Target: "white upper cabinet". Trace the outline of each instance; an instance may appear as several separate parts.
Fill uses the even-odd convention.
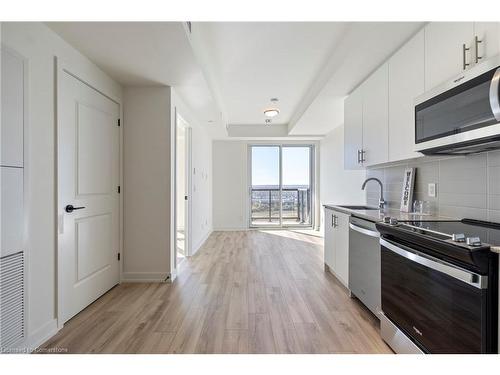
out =
[[[363,120],[363,99],[362,86],[355,90],[345,99],[344,108],[344,169],[360,169],[363,167],[361,160]]]
[[[363,85],[363,161],[365,166],[373,165],[383,163],[388,161],[388,64],[385,63],[367,79]]]
[[[428,24],[425,28],[425,90],[429,90],[435,87],[469,67],[473,62],[472,52],[473,48],[474,22],[433,22]],[[464,52],[464,43],[466,49]]]
[[[24,61],[5,48],[2,48],[1,59],[1,164],[2,166],[23,167],[23,136],[24,114]]]
[[[389,161],[397,161],[422,156],[422,154],[413,151],[414,147],[415,122],[414,105],[414,98],[424,93],[424,30],[416,35],[395,54],[389,61]]]
[[[474,63],[479,63],[487,59],[500,53],[500,23],[496,22],[474,22],[474,38],[472,48],[473,46],[472,54]]]

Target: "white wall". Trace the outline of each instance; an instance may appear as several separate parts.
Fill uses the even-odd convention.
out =
[[[173,88],[172,91],[172,113],[178,112],[184,120],[188,123],[191,128],[192,136],[192,163],[191,167],[192,189],[191,206],[192,204],[191,239],[192,243],[191,250],[193,256],[213,230],[212,215],[212,141],[207,131],[207,127],[212,126],[209,124],[202,124],[196,117],[191,110]]]
[[[121,87],[107,76],[85,57],[69,45],[42,23],[17,23],[3,22],[1,26],[2,43],[24,57],[28,60],[28,87],[29,87],[26,155],[25,164],[27,176],[26,193],[27,197],[26,208],[27,247],[29,260],[28,283],[28,346],[36,346],[56,332],[56,232],[55,125],[55,108],[54,103],[55,93],[54,56],[64,59],[66,63],[80,72],[84,78],[98,83],[100,90],[121,99]]]
[[[152,281],[164,280],[170,274],[171,208],[171,168],[170,164],[171,156],[171,105],[170,101],[171,91],[170,87],[130,87],[124,89],[123,145],[124,184],[123,188],[124,232],[123,280]]]
[[[248,205],[247,160],[247,143],[242,141],[213,141],[213,151],[213,222],[214,230],[229,230],[246,229],[248,225],[247,209]]]
[[[323,227],[323,204],[364,204],[366,200],[365,192],[361,190],[361,186],[366,176],[365,170],[358,171],[344,170],[344,127],[343,125],[336,128],[327,135],[320,143],[320,171],[319,175],[320,181],[321,223],[321,227]]]

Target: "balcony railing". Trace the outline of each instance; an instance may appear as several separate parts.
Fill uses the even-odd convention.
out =
[[[285,222],[295,222],[298,224],[306,224],[310,223],[310,188],[283,188],[281,200],[282,202],[282,217]],[[279,222],[280,218],[280,189],[274,188],[252,188],[251,215],[252,222]]]

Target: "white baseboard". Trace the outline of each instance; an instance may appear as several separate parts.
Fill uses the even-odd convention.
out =
[[[251,230],[247,227],[226,227],[222,228],[215,228],[214,227],[213,232],[220,231],[246,231]]]
[[[203,238],[199,241],[197,245],[192,248],[192,252],[191,256],[196,254],[197,252],[204,244],[213,232],[213,231],[214,230],[210,229]]]
[[[162,282],[169,281],[166,279],[170,276],[168,273],[160,272],[123,272],[122,275],[121,282]]]
[[[28,337],[26,346],[30,349],[30,353],[33,351],[52,337],[59,331],[57,324],[57,319],[53,319],[42,326],[30,334]]]

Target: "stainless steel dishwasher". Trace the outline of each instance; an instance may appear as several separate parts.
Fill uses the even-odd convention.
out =
[[[349,278],[348,285],[351,293],[356,297],[378,317],[381,310],[381,255],[379,239],[379,233],[376,229],[374,222],[351,216],[349,224]]]

